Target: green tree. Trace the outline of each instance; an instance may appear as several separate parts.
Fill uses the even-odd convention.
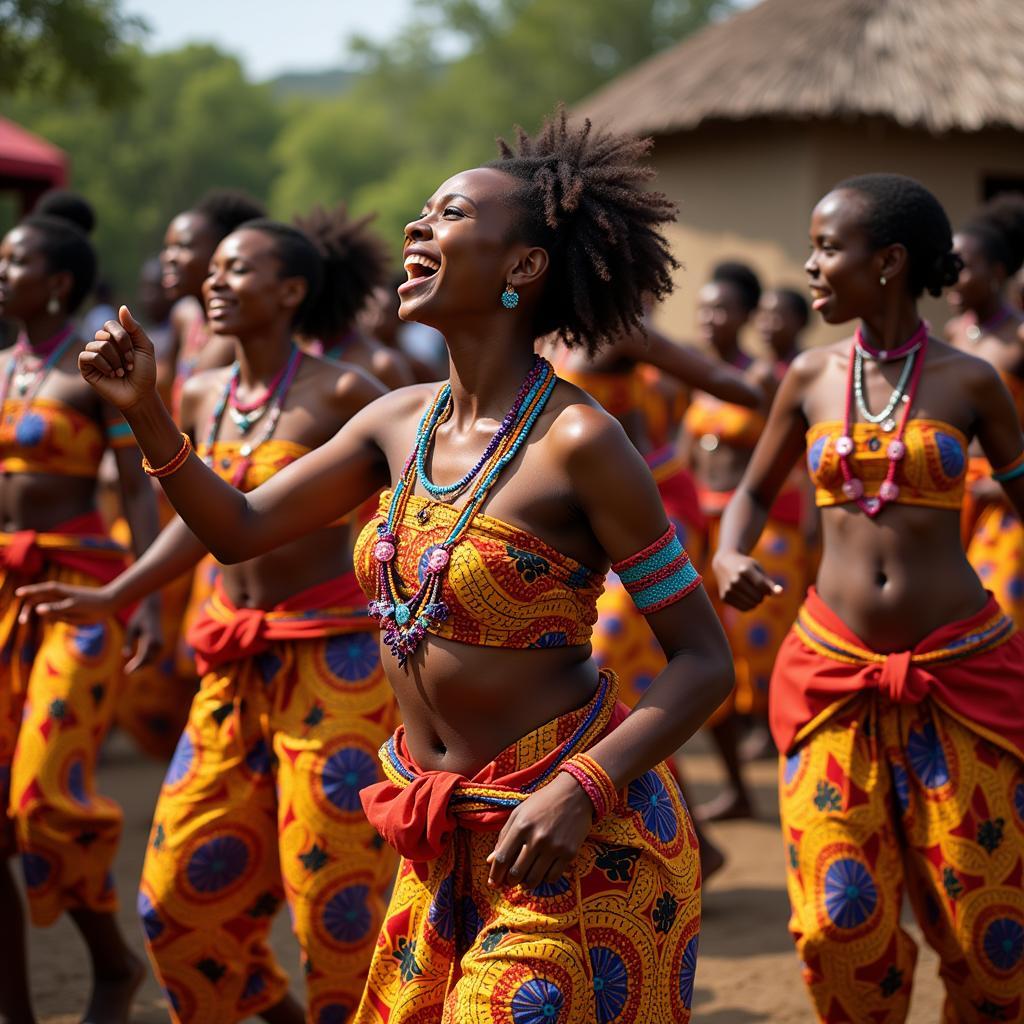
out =
[[[131,44],[143,35],[144,23],[139,19],[126,16],[120,11],[120,0],[0,0],[0,93],[23,92],[43,93],[51,97],[64,98],[76,87],[84,88],[103,104],[112,104],[130,97],[135,83],[135,51]]]

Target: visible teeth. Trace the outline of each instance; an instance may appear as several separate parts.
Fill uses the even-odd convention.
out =
[[[412,254],[405,258],[403,266],[407,269],[410,265],[417,264],[423,266],[431,270],[436,271],[440,269],[440,264],[426,256],[419,254]]]

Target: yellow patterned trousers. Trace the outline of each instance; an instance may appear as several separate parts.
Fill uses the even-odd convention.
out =
[[[1024,627],[1024,526],[1006,503],[1001,501],[986,504],[978,515],[967,549],[968,559],[987,589],[992,591],[1003,611],[1012,618],[1019,629]]]
[[[1024,765],[1019,758],[981,737],[930,699],[918,705],[894,704],[876,692],[859,695],[818,726],[781,764],[780,799],[792,915],[790,924],[818,1020],[831,1023],[897,1024],[906,1018],[916,957],[915,942],[900,925],[901,900],[905,889],[925,937],[941,958],[940,974],[947,994],[943,1021],[962,1023],[1024,1020]]]
[[[120,680],[122,626],[112,619],[85,626],[41,622],[36,616],[25,627],[16,622],[20,604],[12,592],[27,579],[13,574],[0,572],[0,808],[0,858],[20,851],[31,918],[36,925],[50,925],[64,910],[81,908],[110,913],[117,908],[111,868],[121,835],[122,815],[116,804],[95,792],[95,770],[98,751],[114,712]],[[48,566],[33,581],[53,580],[74,585],[96,585],[92,578],[75,570]]]
[[[380,664],[377,632],[360,632],[313,640],[275,642],[266,652],[219,667],[204,677],[161,791],[144,867],[138,905],[153,966],[166,992],[174,1020],[189,1024],[228,1024],[264,1011],[284,998],[289,982],[266,944],[271,922],[283,899],[287,900],[301,951],[312,1021],[343,1024],[358,1002],[398,859],[366,821],[358,797],[359,789],[382,778],[376,751],[397,724],[394,700]]]

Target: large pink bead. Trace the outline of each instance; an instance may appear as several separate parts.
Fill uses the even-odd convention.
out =
[[[901,461],[905,457],[906,451],[906,447],[905,443],[899,440],[892,440],[887,447],[887,457],[890,461],[895,462]]]
[[[851,500],[856,500],[863,496],[864,490],[862,482],[856,478],[852,478],[843,482],[842,490],[845,497]]]
[[[439,572],[445,568],[449,562],[449,553],[443,548],[438,547],[431,552],[428,558],[428,569],[434,572]]]
[[[835,441],[835,450],[840,457],[847,457],[853,453],[854,449],[854,443],[852,438],[846,435],[842,435]]]
[[[899,495],[900,490],[899,486],[888,480],[884,480],[879,487],[879,497],[885,502],[895,502]]]
[[[373,552],[375,559],[380,562],[388,562],[394,559],[396,552],[394,544],[388,541],[382,540],[376,543],[374,547]]]

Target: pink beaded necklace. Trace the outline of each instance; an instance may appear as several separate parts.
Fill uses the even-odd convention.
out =
[[[885,506],[898,500],[900,490],[895,480],[898,465],[906,455],[904,437],[924,367],[928,341],[927,329],[919,328],[908,342],[881,355],[886,360],[897,358],[894,353],[901,352],[907,356],[918,346],[917,359],[905,398],[904,408],[896,436],[887,445],[886,453],[889,464],[885,478],[879,488],[877,497],[865,498],[863,482],[854,473],[851,462],[855,446],[853,439],[853,399],[855,351],[857,344],[872,355],[874,351],[866,346],[858,329],[850,354],[846,387],[843,435],[838,438],[835,444],[844,480],[842,488],[845,497],[854,502],[871,518],[875,518]]]

